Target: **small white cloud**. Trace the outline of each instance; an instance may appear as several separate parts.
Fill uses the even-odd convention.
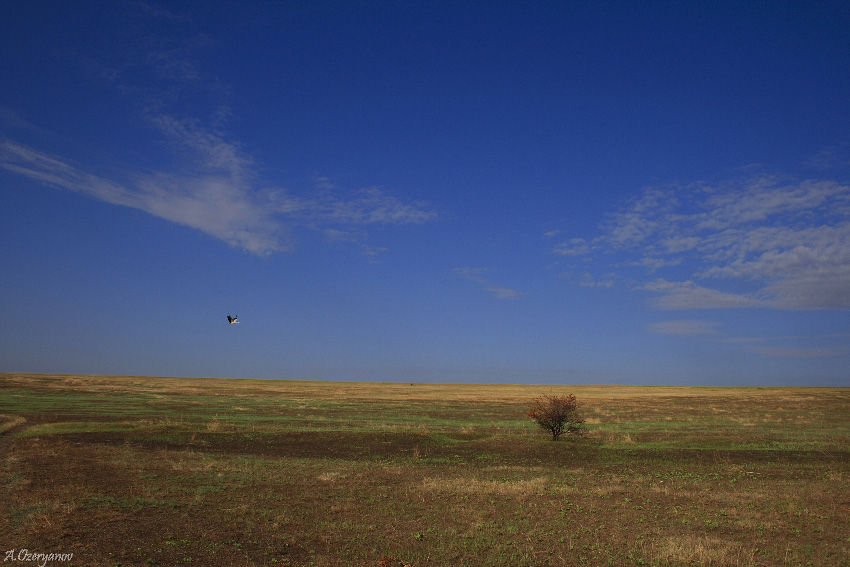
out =
[[[363,245],[362,249],[364,254],[368,256],[377,256],[384,253],[388,251],[388,249],[384,247],[375,247]]]
[[[591,252],[591,248],[585,239],[579,238],[574,238],[555,247],[553,251],[556,254],[566,256],[576,256],[589,254]]]
[[[317,189],[323,190],[327,190],[334,189],[335,185],[332,182],[328,177],[320,176],[315,178],[315,185]]]
[[[393,225],[420,224],[428,222],[436,218],[438,214],[422,202],[406,203],[395,197],[387,194],[379,188],[363,189],[356,193],[353,198],[346,199],[330,190],[331,184],[327,186],[318,194],[307,197],[296,197],[282,190],[270,192],[270,204],[276,211],[303,218],[305,221],[321,224],[352,224],[359,225],[378,224]]]
[[[500,287],[493,284],[480,275],[488,270],[481,268],[463,267],[465,268],[454,268],[453,273],[458,276],[468,280],[474,282],[482,287],[484,291],[491,294],[498,299],[513,299],[518,298],[522,295],[521,291],[515,289]]]
[[[361,240],[362,236],[349,231],[332,228],[325,228],[321,230],[328,242],[357,242]]]
[[[695,237],[683,237],[673,237],[661,242],[661,244],[668,253],[676,253],[688,251],[695,249],[700,243],[702,239]]]
[[[487,270],[484,268],[463,267],[453,269],[453,273],[459,276],[469,280],[474,281],[481,283],[485,281],[479,275]]]
[[[667,259],[659,257],[654,257],[646,256],[637,261],[627,263],[627,265],[640,266],[649,269],[650,271],[654,271],[664,267],[680,265],[682,262],[682,258],[677,258]]]
[[[517,298],[522,294],[517,290],[508,288],[504,288],[491,286],[485,286],[484,290],[499,299],[504,299]]]
[[[429,210],[424,203],[405,203],[395,197],[385,194],[381,188],[374,187],[361,190],[355,199],[347,202],[339,201],[333,204],[330,220],[360,224],[420,224],[433,220],[436,216],[436,212]]]
[[[720,339],[720,342],[731,344],[741,344],[743,345],[757,343],[765,341],[769,339],[762,337],[731,337],[727,338]]]
[[[607,274],[607,279],[597,280],[589,273],[585,272],[582,276],[582,278],[579,282],[580,287],[593,288],[611,289],[615,284],[614,274]]]

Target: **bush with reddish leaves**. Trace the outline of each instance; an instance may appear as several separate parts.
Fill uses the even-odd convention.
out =
[[[553,441],[557,441],[563,433],[578,435],[583,435],[586,431],[584,424],[584,419],[579,416],[577,411],[579,406],[574,395],[570,394],[566,396],[542,396],[536,399],[527,416],[541,427],[551,433]]]

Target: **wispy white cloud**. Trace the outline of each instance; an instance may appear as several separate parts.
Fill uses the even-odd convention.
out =
[[[518,298],[521,294],[521,292],[515,289],[492,286],[485,286],[484,290],[499,299],[509,299]]]
[[[482,277],[482,274],[487,271],[485,268],[462,267],[464,268],[454,268],[453,273],[458,276],[473,282],[481,286],[484,291],[499,299],[514,299],[521,296],[522,292],[516,289],[501,287],[494,284],[488,280]]]
[[[308,226],[337,237],[345,233],[350,241],[363,241],[365,234],[342,230],[345,225],[424,223],[437,216],[421,203],[406,203],[373,188],[350,199],[325,194],[320,198],[289,197],[281,199],[282,191],[262,191],[257,189],[249,158],[235,145],[214,134],[180,127],[172,130],[173,138],[190,147],[198,156],[200,165],[178,173],[156,172],[126,172],[122,181],[115,181],[83,171],[66,159],[34,150],[7,140],[0,143],[0,167],[52,186],[84,194],[111,204],[134,208],[169,221],[199,230],[230,245],[259,255],[292,250],[296,241],[291,233],[293,227]],[[370,247],[373,252],[381,248]]]
[[[694,339],[735,345],[748,352],[771,358],[816,358],[840,356],[848,354],[850,347],[846,342],[850,335],[846,333],[808,336],[727,337],[718,330],[719,321],[683,319],[657,322],[647,325],[647,330],[654,334],[666,335],[688,339]]]
[[[697,285],[693,281],[673,282],[661,278],[641,285],[636,288],[663,294],[654,300],[652,304],[661,309],[681,310],[688,309],[715,309],[749,307],[765,307],[769,303],[750,295],[725,292]]]
[[[820,151],[806,159],[803,163],[810,168],[822,172],[846,167],[850,166],[850,159],[846,154],[847,146],[842,147],[830,147],[824,148]]]
[[[695,214],[684,220],[696,221],[696,230],[723,230],[731,227],[750,226],[755,223],[787,221],[800,218],[805,214],[814,212],[831,213],[824,205],[836,205],[846,210],[850,197],[847,186],[831,181],[808,180],[781,185],[779,180],[770,176],[766,176],[748,180],[743,187],[734,187],[726,190],[709,188],[703,188],[705,196],[703,203],[704,212]]]
[[[252,198],[249,188],[231,176],[210,174],[193,176],[162,173],[128,173],[126,181],[118,182],[82,171],[63,158],[49,155],[6,141],[0,144],[0,166],[51,186],[78,192],[111,204],[134,208],[169,221],[196,229],[230,244],[256,254],[263,254],[290,249],[292,244],[285,236],[285,226],[274,219],[262,205]]]
[[[564,256],[579,256],[588,254],[591,252],[591,248],[588,242],[582,238],[573,238],[566,242],[561,243],[554,248],[553,253]]]
[[[331,223],[350,225],[365,225],[376,224],[393,225],[422,224],[437,218],[437,212],[428,207],[427,203],[421,202],[406,203],[376,187],[359,190],[348,199],[342,198],[339,194],[328,189],[323,189],[316,193],[308,195],[295,195],[285,190],[273,190],[265,192],[270,208],[274,211],[298,218],[305,223],[313,223],[320,225]]]
[[[817,342],[822,344],[833,343],[836,347],[815,347],[828,349],[835,348],[838,350],[848,350],[850,338],[850,333],[828,333],[830,334],[808,335],[757,336],[741,337],[724,337],[719,341],[725,343],[746,345],[781,342],[798,344]]]
[[[628,262],[626,265],[643,267],[652,272],[664,267],[675,266],[682,264],[683,260],[682,258],[672,258],[652,257],[646,256],[634,261]]]
[[[374,187],[360,190],[351,200],[341,200],[336,196],[326,192],[316,198],[306,200],[304,208],[313,219],[348,224],[393,224],[397,225],[412,224],[420,224],[434,219],[437,213],[428,209],[426,204],[422,202],[406,203],[386,193],[378,187]]]
[[[195,119],[180,119],[167,115],[161,114],[149,117],[149,122],[162,133],[167,143],[174,148],[174,153],[189,165],[200,171],[225,174],[234,179],[240,180],[253,178],[254,160],[234,141],[226,139],[224,134],[202,125]]]
[[[764,175],[716,184],[699,184],[647,189],[626,204],[624,209],[609,216],[600,235],[592,239],[573,238],[553,251],[560,256],[584,256],[598,252],[619,258],[618,267],[643,267],[650,273],[676,265],[677,272],[691,270],[685,281],[666,278],[640,282],[640,274],[629,274],[639,281],[634,288],[661,294],[653,303],[660,309],[746,308],[753,307],[785,309],[850,309],[850,185],[830,180],[783,180],[774,176]]]
[[[331,179],[325,176],[319,176],[315,178],[315,187],[320,190],[330,190],[335,188],[335,184],[333,183]]]
[[[599,279],[594,278],[594,276],[588,272],[583,273],[579,284],[581,287],[610,289],[616,285],[616,274],[608,274]]]
[[[717,329],[719,323],[715,321],[699,320],[671,320],[658,322],[648,325],[648,329],[651,333],[666,335],[694,337],[714,337],[720,335]]]
[[[775,358],[818,358],[839,356],[848,353],[847,347],[821,347],[805,348],[795,347],[755,345],[744,347],[748,351],[768,357]]]

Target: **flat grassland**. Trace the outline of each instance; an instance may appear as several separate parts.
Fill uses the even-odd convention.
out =
[[[373,566],[711,565],[850,565],[850,389],[726,388],[649,388],[610,386],[539,386],[342,383],[23,374],[1,373],[0,382],[0,552],[74,553],[73,560],[49,565],[110,566]],[[590,434],[556,441],[524,417],[532,401],[541,394],[576,394]]]

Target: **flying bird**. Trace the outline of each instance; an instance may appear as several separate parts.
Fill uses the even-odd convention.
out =
[[[239,315],[231,317],[230,313],[229,315],[228,313],[227,317],[229,324],[237,324],[239,323],[237,320]]]

